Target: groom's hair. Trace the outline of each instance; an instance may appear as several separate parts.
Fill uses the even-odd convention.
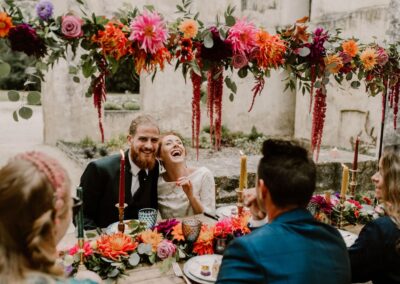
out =
[[[146,114],[143,114],[138,116],[134,119],[132,121],[129,128],[129,134],[133,136],[135,135],[138,127],[142,125],[151,126],[153,126],[157,128],[159,132],[160,132],[158,124],[156,120],[151,116]]]

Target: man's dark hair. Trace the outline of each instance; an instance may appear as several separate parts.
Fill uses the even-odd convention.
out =
[[[272,139],[267,139],[263,144],[262,151],[263,157],[260,161],[258,168],[258,177],[263,180],[271,195],[272,200],[276,206],[283,208],[289,205],[296,205],[300,207],[306,207],[315,189],[316,173],[316,168],[315,164],[309,156],[306,149],[292,142]]]

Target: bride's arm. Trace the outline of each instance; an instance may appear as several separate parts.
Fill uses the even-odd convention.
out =
[[[193,191],[193,186],[189,178],[185,177],[180,177],[182,178],[179,178],[176,184],[179,186],[182,186],[183,190],[188,198],[189,201],[192,208],[193,208],[194,214],[198,214],[203,213],[204,209],[203,206],[199,200],[194,196]]]

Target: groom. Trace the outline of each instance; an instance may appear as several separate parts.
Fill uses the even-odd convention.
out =
[[[140,115],[132,121],[129,129],[128,142],[130,149],[125,152],[125,202],[128,206],[125,209],[124,219],[137,219],[139,210],[143,208],[153,208],[157,209],[157,183],[159,172],[159,166],[156,160],[156,152],[158,145],[160,132],[156,121],[150,115]],[[116,206],[119,196],[120,154],[110,156],[90,162],[82,175],[80,184],[83,189],[83,202],[84,224],[85,229],[94,229],[97,227],[103,228],[114,222],[118,222],[118,210]]]

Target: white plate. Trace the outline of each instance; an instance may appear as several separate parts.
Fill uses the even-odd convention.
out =
[[[207,255],[197,256],[190,259],[184,264],[184,271],[185,275],[186,275],[193,280],[200,283],[207,283],[205,284],[213,283],[217,280],[216,275],[212,275],[212,268],[215,261],[221,264],[222,260],[222,255],[218,255],[215,254],[211,255]],[[208,265],[210,269],[211,275],[209,276],[205,276],[200,273],[202,264],[203,265]]]
[[[116,222],[111,224],[105,229],[106,234],[110,235],[118,232],[118,223],[120,222]],[[135,219],[127,219],[129,220],[124,220],[125,228],[125,233],[129,231],[129,226],[126,224],[129,223],[131,221],[138,221]]]
[[[224,206],[216,209],[216,214],[220,216],[220,218],[230,217],[232,214],[232,209],[236,210],[237,212],[237,206],[235,205],[231,205],[229,206]]]
[[[345,242],[347,247],[349,247],[354,244],[355,240],[359,237],[357,235],[350,232],[338,229],[338,230],[342,236]]]

